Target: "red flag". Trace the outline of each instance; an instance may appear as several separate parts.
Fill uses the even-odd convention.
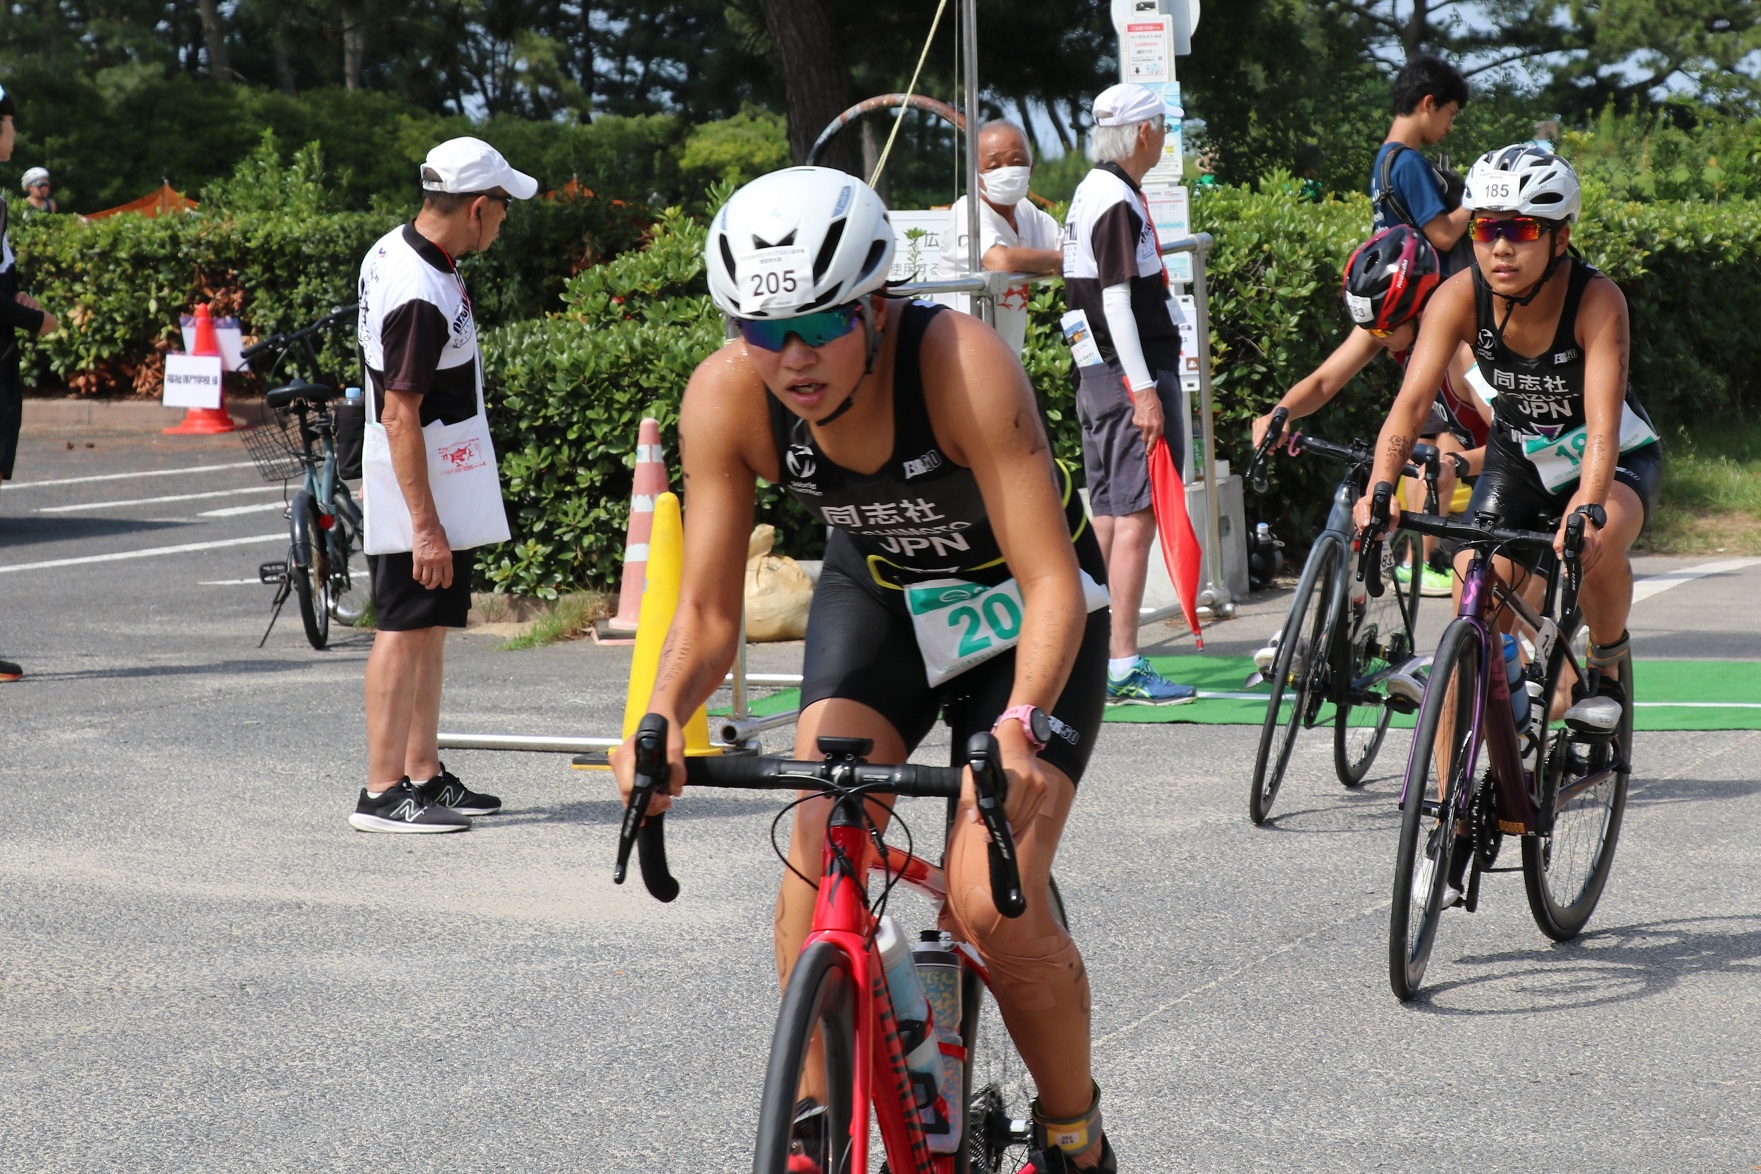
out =
[[[1148,455],[1152,506],[1164,559],[1198,650],[1204,650],[1204,642],[1196,612],[1196,604],[1202,552],[1187,509],[1185,487],[1164,438],[1158,438]]]

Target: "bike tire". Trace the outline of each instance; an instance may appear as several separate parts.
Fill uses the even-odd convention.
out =
[[[1340,783],[1349,788],[1362,785],[1384,742],[1393,714],[1382,683],[1360,684],[1399,667],[1413,655],[1419,584],[1416,574],[1402,585],[1391,572],[1405,560],[1418,559],[1406,565],[1422,565],[1422,546],[1413,534],[1396,532],[1383,543],[1381,562],[1383,594],[1365,597],[1363,605],[1351,604],[1346,611],[1347,636],[1332,643],[1335,656],[1335,770]]]
[[[1271,689],[1256,756],[1249,801],[1250,820],[1257,826],[1269,816],[1289,760],[1298,727],[1311,722],[1319,697],[1326,657],[1318,653],[1326,636],[1336,573],[1342,549],[1337,542],[1321,541],[1314,548],[1301,576],[1282,633],[1270,677]],[[1287,696],[1290,706],[1287,717],[1281,712]]]
[[[301,619],[309,643],[316,651],[327,647],[331,609],[331,587],[329,573],[329,557],[325,532],[319,525],[317,508],[309,507],[306,528],[306,567],[302,568],[290,556],[289,571],[295,585]]]
[[[790,975],[778,1016],[763,1089],[753,1174],[788,1174],[792,1156],[815,1161],[821,1174],[866,1174],[850,1170],[852,1124],[867,1130],[868,1107],[854,1105],[855,1065],[856,987],[849,957],[832,942],[818,940],[804,950]],[[818,1073],[826,1090],[823,1121],[818,1138],[796,1138],[794,1129],[799,1092],[810,1061],[810,1044],[817,1033],[823,1039]]]
[[[351,556],[357,551],[362,518],[346,483],[337,481],[333,498],[336,520],[332,533],[332,558],[331,567],[332,589],[330,610],[333,617],[346,625],[353,626],[364,616],[371,600],[372,588],[370,577],[364,590],[355,588]]]
[[[1634,683],[1631,656],[1626,654],[1620,661],[1620,676],[1628,700],[1611,747],[1621,766],[1606,781],[1574,796],[1556,810],[1550,835],[1523,837],[1522,866],[1530,910],[1541,931],[1554,941],[1568,941],[1581,931],[1593,913],[1610,874],[1624,814],[1632,760]],[[1570,739],[1558,740],[1563,752],[1570,755]]]
[[[1447,629],[1439,645],[1421,706],[1405,778],[1405,798],[1393,888],[1388,955],[1391,989],[1402,1002],[1414,998],[1419,991],[1435,941],[1454,854],[1471,846],[1457,842],[1456,819],[1464,792],[1470,784],[1467,753],[1477,732],[1473,723],[1481,650],[1476,628],[1464,621],[1456,621]],[[1448,737],[1450,749],[1441,787],[1435,774],[1438,737]]]

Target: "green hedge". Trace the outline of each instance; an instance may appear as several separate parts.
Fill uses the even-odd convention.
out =
[[[517,540],[480,557],[479,573],[504,590],[546,594],[573,586],[612,587],[619,574],[638,420],[649,413],[661,420],[673,485],[677,486],[676,409],[690,371],[721,341],[721,323],[701,289],[701,225],[674,211],[657,227],[649,247],[577,276],[568,286],[564,314],[495,331],[486,341],[497,433]],[[1592,182],[1578,243],[1585,257],[1622,284],[1631,308],[1633,382],[1665,430],[1721,415],[1745,421],[1760,407],[1761,329],[1740,291],[1761,287],[1761,203],[1641,204],[1615,200]],[[1250,455],[1249,424],[1335,347],[1349,325],[1337,292],[1344,261],[1366,232],[1370,207],[1361,195],[1310,205],[1287,193],[1287,177],[1274,175],[1258,190],[1224,186],[1195,201],[1194,226],[1216,237],[1209,273],[1218,456],[1243,471]],[[1060,457],[1080,460],[1070,360],[1059,330],[1063,291],[1051,284],[1034,293],[1024,364],[1041,397]],[[1264,498],[1250,498],[1249,513],[1299,542],[1321,524],[1338,470],[1321,462],[1282,461]],[[1330,439],[1374,438],[1400,375],[1392,362],[1376,362],[1312,426]],[[766,488],[760,515],[779,527],[779,550],[812,558],[819,540],[801,512]]]
[[[65,387],[81,395],[159,394],[159,354],[178,348],[177,317],[205,300],[220,314],[240,316],[248,333],[266,334],[305,324],[336,304],[353,301],[362,258],[370,244],[397,222],[397,216],[374,213],[317,213],[295,210],[148,219],[127,214],[84,224],[71,216],[18,220],[11,230],[21,269],[35,296],[64,321],[63,331],[25,341],[21,349],[27,387]],[[461,262],[481,321],[487,328],[536,316],[555,306],[568,277],[638,243],[653,217],[644,207],[585,195],[529,202],[515,207],[495,248]],[[328,373],[353,368],[351,333],[341,329],[320,355]]]

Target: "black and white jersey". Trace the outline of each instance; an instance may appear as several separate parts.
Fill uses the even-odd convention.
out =
[[[468,294],[449,256],[408,223],[386,234],[368,251],[360,270],[358,337],[375,413],[387,389],[421,394],[420,423],[457,423],[476,415],[480,369],[477,335]]]
[[[1102,302],[1103,289],[1128,282],[1132,308],[1145,361],[1151,371],[1178,371],[1179,333],[1167,308],[1168,293],[1153,224],[1149,221],[1138,185],[1116,164],[1104,163],[1091,170],[1074,192],[1065,224],[1062,243],[1066,304],[1085,313],[1103,359],[1117,367],[1118,361]]]

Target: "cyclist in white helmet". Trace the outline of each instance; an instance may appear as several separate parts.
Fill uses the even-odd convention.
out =
[[[951,928],[983,953],[1002,1013],[1037,1084],[1035,1170],[1115,1169],[1090,1068],[1090,990],[1079,952],[1049,901],[1050,865],[1103,715],[1109,628],[1104,564],[1067,470],[1055,464],[1030,385],[1013,351],[978,318],[884,296],[895,239],[881,198],[859,180],[833,169],[797,167],[763,176],[739,190],[711,221],[705,252],[710,291],[740,336],[699,364],[684,394],[679,427],[685,482],[685,557],[680,598],[648,709],[669,719],[672,778],[683,778],[682,724],[724,679],[739,637],[744,564],[758,478],[781,485],[832,530],[810,615],[795,755],[811,759],[820,734],[871,738],[874,762],[903,762],[943,712],[959,747],[973,731],[995,730],[1009,782],[1007,811],[1017,842],[1028,911],[1016,921],[1000,917],[989,896],[985,832],[966,810],[954,822],[946,857]],[[785,984],[811,922],[814,888],[828,808],[817,798],[797,808],[776,920],[776,953]],[[945,608],[912,610],[944,592],[906,593],[906,586],[950,583],[1007,593],[1021,610],[1014,630],[986,630],[978,654],[948,624]],[[634,766],[628,743],[612,757],[627,798]]]
[[[1381,432],[1372,483],[1393,481],[1430,406],[1433,391],[1458,343],[1470,344],[1492,399],[1493,421],[1484,468],[1467,510],[1470,516],[1488,512],[1509,528],[1532,528],[1543,517],[1559,517],[1558,549],[1570,514],[1585,514],[1582,603],[1592,640],[1588,664],[1601,670],[1598,696],[1580,699],[1573,714],[1596,723],[1618,717],[1624,686],[1611,675],[1626,644],[1632,589],[1629,550],[1658,501],[1662,477],[1662,446],[1629,382],[1629,325],[1626,301],[1617,285],[1568,251],[1582,199],[1578,177],[1565,159],[1526,144],[1489,152],[1476,162],[1467,178],[1464,206],[1470,209],[1476,266],[1447,280],[1430,301],[1395,405]],[[1355,509],[1360,528],[1369,522],[1370,494]],[[1517,573],[1500,559],[1504,575]]]

